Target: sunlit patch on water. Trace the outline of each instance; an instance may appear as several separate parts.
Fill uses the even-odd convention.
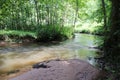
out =
[[[7,55],[3,58],[5,59],[2,59],[2,64],[1,62],[0,66],[1,64],[0,69],[1,72],[5,72],[16,69],[17,68],[23,67],[24,66],[33,64],[37,62],[42,61],[48,59],[53,57],[49,54],[43,53],[45,54],[35,53],[37,54],[33,54],[29,55],[31,54],[27,55],[29,54],[25,55],[27,54],[17,55],[17,53],[15,54],[14,52],[14,58],[12,53],[9,54],[5,54]]]
[[[89,57],[94,57],[98,54],[95,53],[99,51],[96,49],[92,49],[88,47],[95,46],[97,45],[95,43],[94,45],[95,36],[91,35],[89,35],[77,34],[75,38],[70,40],[65,41],[58,45],[54,45],[44,46],[46,45],[33,44],[33,46],[30,44],[29,46],[25,46],[13,47],[15,48],[11,47],[5,48],[0,49],[0,73],[8,72],[14,70],[16,70],[23,67],[34,64],[38,62],[45,61],[45,60],[58,59],[81,59],[85,60],[92,64],[94,64],[94,62],[91,58],[92,61],[90,62]]]
[[[54,48],[47,48],[47,47],[42,51],[38,51],[40,50],[34,51],[32,51],[28,49],[28,52],[24,52],[20,53],[13,52],[2,54],[0,54],[0,58],[1,56],[0,61],[1,61],[0,64],[0,72],[5,72],[20,68],[28,65],[31,65],[38,62],[46,60],[55,59],[59,58],[62,59],[69,58],[70,56],[66,54],[70,53],[69,50],[63,50],[65,49],[58,50],[54,50]]]

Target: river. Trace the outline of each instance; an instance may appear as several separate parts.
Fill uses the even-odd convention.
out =
[[[14,70],[16,70],[22,67],[26,67],[24,66],[35,64],[35,63],[47,60],[56,59],[80,59],[88,61],[90,64],[95,65],[96,63],[94,59],[94,57],[98,56],[97,52],[98,53],[100,53],[100,51],[93,47],[99,46],[95,43],[98,42],[100,37],[98,36],[86,34],[75,34],[75,38],[61,42],[57,43],[33,43],[25,45],[12,46],[4,47],[0,47],[0,73],[7,72]]]

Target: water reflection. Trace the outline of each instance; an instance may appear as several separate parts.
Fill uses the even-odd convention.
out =
[[[91,59],[96,56],[97,56],[96,52],[100,51],[98,50],[90,47],[94,47],[98,45],[96,44],[95,43],[95,39],[96,41],[98,37],[93,35],[81,34],[76,34],[75,38],[70,40],[65,40],[67,41],[62,42],[59,44],[54,45],[52,44],[47,45],[41,44],[30,44],[23,46],[11,47],[1,48],[0,51],[0,71],[1,73],[4,72],[10,71],[16,69],[18,69],[27,65],[31,65],[38,62],[46,60],[55,59],[57,58],[62,59],[75,59],[73,58],[81,59],[85,60],[92,64],[94,64],[94,60]]]

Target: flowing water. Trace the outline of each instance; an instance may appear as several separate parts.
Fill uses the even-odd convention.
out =
[[[0,47],[0,72],[7,72],[13,70],[15,70],[19,68],[23,67],[27,65],[32,65],[32,64],[46,60],[57,59],[80,59],[85,60],[92,64],[93,66],[95,63],[95,62],[93,58],[97,56],[97,53],[99,53],[99,50],[92,47],[96,47],[97,46],[96,41],[98,41],[99,37],[94,35],[82,34],[75,34],[75,38],[73,39],[72,39],[57,43],[58,44],[52,43],[43,43],[45,44],[37,43],[39,44],[34,43],[25,45],[9,46],[2,48],[4,47]]]

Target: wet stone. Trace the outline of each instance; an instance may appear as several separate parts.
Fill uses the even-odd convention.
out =
[[[93,66],[87,62],[82,60],[76,59],[71,59],[69,60],[61,60],[59,61],[53,60],[45,62],[38,63],[34,65],[32,70],[25,73],[21,75],[11,79],[9,80],[95,80],[99,77],[100,71]]]
[[[31,68],[49,68],[51,67],[44,63],[39,63],[32,66],[34,67]]]

